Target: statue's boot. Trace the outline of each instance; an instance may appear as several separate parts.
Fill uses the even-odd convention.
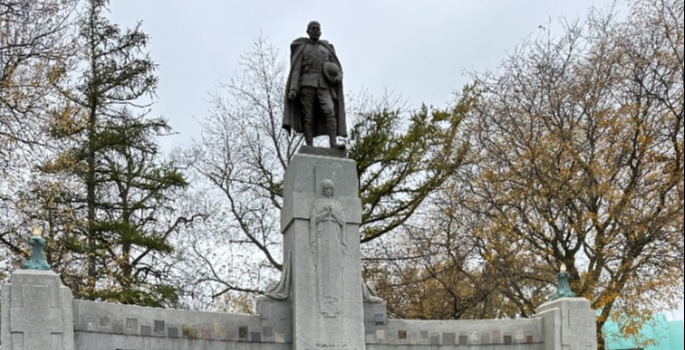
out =
[[[330,147],[331,148],[345,149],[346,147],[344,143],[338,143],[337,140],[337,123],[334,119],[332,122],[327,122],[327,127],[329,135]]]
[[[306,145],[311,146],[313,146],[313,129],[311,125],[307,126],[304,126],[304,130],[303,131],[305,139]]]

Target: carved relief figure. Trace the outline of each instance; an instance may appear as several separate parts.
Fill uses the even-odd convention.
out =
[[[320,312],[327,317],[336,317],[339,312],[339,293],[343,288],[341,276],[343,267],[342,260],[346,253],[347,245],[345,234],[345,223],[344,214],[340,202],[334,199],[334,182],[328,179],[321,183],[323,197],[315,200],[312,209],[310,233],[310,246],[315,258],[317,273],[317,290]]]

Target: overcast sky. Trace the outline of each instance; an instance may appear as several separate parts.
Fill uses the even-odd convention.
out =
[[[152,113],[168,118],[179,135],[163,142],[165,147],[188,144],[192,138],[199,135],[198,121],[208,113],[208,93],[216,91],[219,82],[227,82],[239,69],[238,62],[240,54],[248,50],[261,31],[286,59],[291,40],[305,35],[306,25],[311,20],[318,20],[322,25],[322,38],[334,43],[345,73],[345,90],[354,93],[366,90],[377,97],[387,90],[408,100],[411,107],[418,107],[422,102],[439,107],[446,105],[467,81],[464,71],[493,69],[522,41],[541,32],[540,26],[548,27],[549,21],[564,17],[575,19],[584,17],[591,6],[606,7],[612,3],[607,0],[565,0],[389,1],[370,0],[358,1],[296,1],[256,0],[246,1],[192,0],[113,0],[110,7],[112,19],[123,27],[132,26],[138,21],[143,21],[142,29],[152,37],[149,48],[152,59],[159,64],[159,100]]]
[[[379,97],[385,90],[404,97],[413,108],[423,103],[441,108],[453,100],[453,91],[458,91],[469,79],[463,75],[467,71],[483,71],[497,68],[498,64],[523,41],[537,35],[552,22],[553,31],[560,32],[558,20],[562,17],[572,20],[585,17],[592,6],[605,9],[611,6],[612,0],[462,0],[382,1],[378,0],[318,1],[252,0],[248,1],[214,0],[111,0],[111,20],[126,28],[139,21],[143,22],[142,29],[151,36],[150,55],[159,65],[158,75],[160,79],[157,104],[153,108],[153,115],[162,115],[169,120],[177,135],[162,141],[162,145],[167,151],[176,146],[188,146],[200,133],[199,121],[207,115],[209,93],[217,91],[218,82],[226,82],[239,70],[238,61],[241,53],[245,52],[260,33],[267,37],[286,59],[291,40],[305,35],[306,25],[310,20],[318,20],[322,26],[322,38],[334,43],[345,74],[345,90],[356,94],[364,89]],[[683,319],[683,306],[672,317]]]

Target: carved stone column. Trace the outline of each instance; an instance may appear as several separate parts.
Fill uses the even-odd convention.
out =
[[[359,243],[359,225],[361,221],[361,202],[358,196],[356,168],[355,162],[350,159],[298,153],[292,160],[285,174],[284,189],[284,207],[282,211],[281,225],[284,236],[284,256],[290,256],[289,266],[290,282],[288,299],[291,303],[293,315],[293,350],[360,350],[365,349],[363,321],[361,265]]]
[[[547,302],[536,309],[536,316],[543,319],[544,329],[544,350],[550,350],[583,349],[597,349],[595,312],[591,309],[589,300],[584,298],[570,297],[563,297],[553,301]]]
[[[41,349],[62,350],[74,350],[73,316],[72,295],[70,290],[62,284],[58,275],[48,270],[15,270],[11,276],[10,283],[2,286],[2,350],[37,350]]]

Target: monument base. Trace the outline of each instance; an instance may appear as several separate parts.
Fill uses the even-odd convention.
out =
[[[356,163],[350,159],[301,153],[294,156],[286,171],[284,185],[284,207],[282,213],[282,230],[284,234],[284,256],[290,256],[291,301],[293,316],[293,350],[365,350],[362,297],[361,260],[359,244],[359,226],[361,219],[361,202],[358,197]]]
[[[593,311],[588,300],[584,298],[574,297],[564,297],[543,304],[536,309],[536,316],[543,319],[544,329],[544,338],[545,350],[549,350],[570,349],[576,347],[580,349],[597,349],[596,326],[595,314]]]
[[[71,290],[62,285],[60,277],[50,270],[22,270],[14,271],[11,277],[10,284],[2,286],[2,312],[0,323],[2,327],[1,339],[3,348],[8,350],[19,349],[43,349],[66,350],[74,349],[73,306],[73,299]]]

